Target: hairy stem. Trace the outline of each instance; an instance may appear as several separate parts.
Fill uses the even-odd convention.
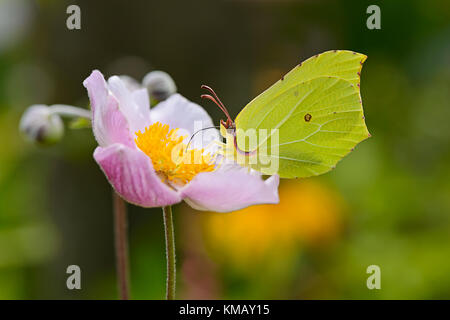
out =
[[[129,300],[129,280],[128,257],[128,247],[127,224],[127,214],[126,205],[123,199],[114,191],[113,192],[114,223],[115,239],[116,262],[118,286],[120,299],[125,300]]]
[[[65,117],[74,118],[78,117],[87,119],[91,119],[91,111],[86,109],[68,105],[57,104],[49,107],[52,113],[55,113],[61,116]]]
[[[171,206],[162,207],[163,211],[164,223],[165,232],[166,250],[167,270],[166,293],[166,300],[175,300],[176,282],[176,266],[175,251],[174,228],[173,223],[172,210]]]

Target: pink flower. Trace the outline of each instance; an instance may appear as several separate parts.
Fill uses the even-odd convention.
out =
[[[120,78],[116,76],[109,78],[107,83],[99,71],[95,70],[83,83],[88,91],[92,109],[92,126],[95,137],[99,145],[94,152],[94,157],[116,192],[129,202],[144,207],[160,207],[175,204],[184,200],[195,209],[222,212],[234,211],[255,204],[278,203],[278,189],[279,179],[276,175],[264,180],[259,173],[251,171],[234,163],[228,163],[220,166],[215,162],[217,158],[214,153],[214,148],[209,148],[210,156],[203,149],[181,150],[174,153],[174,146],[189,138],[194,131],[194,123],[200,123],[203,128],[213,126],[212,120],[203,108],[176,93],[150,110],[147,89],[130,90]],[[200,163],[187,164],[170,161],[173,154],[182,158],[200,154]],[[213,129],[214,134],[207,137],[219,137],[217,130]]]

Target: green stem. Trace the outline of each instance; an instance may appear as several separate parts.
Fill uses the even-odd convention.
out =
[[[163,211],[164,222],[165,234],[166,248],[167,270],[166,293],[166,300],[175,300],[176,282],[176,270],[175,251],[174,228],[173,223],[172,210],[171,206],[162,207]]]
[[[128,256],[128,248],[127,225],[127,216],[126,205],[123,199],[113,190],[113,200],[114,220],[115,242],[116,259],[117,277],[120,300],[129,300],[129,279]]]

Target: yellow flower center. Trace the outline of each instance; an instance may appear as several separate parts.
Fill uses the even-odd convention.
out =
[[[135,133],[137,137],[135,140],[137,147],[145,153],[151,159],[154,169],[164,182],[173,184],[182,185],[188,183],[200,172],[209,172],[214,170],[213,157],[208,154],[203,154],[205,149],[192,149],[186,150],[186,146],[183,142],[185,136],[179,136],[177,133],[178,129],[173,129],[169,130],[169,125],[162,125],[159,121],[144,129],[143,133],[139,131]]]

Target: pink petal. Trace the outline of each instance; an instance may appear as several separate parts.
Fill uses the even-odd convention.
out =
[[[145,128],[151,124],[150,119],[150,112],[147,94],[144,98],[142,90],[134,91],[133,92],[128,89],[123,81],[117,76],[113,76],[108,79],[108,86],[112,93],[119,103],[119,107],[127,119],[132,133],[139,131],[144,131]],[[146,98],[147,102],[142,101]]]
[[[99,117],[95,120],[93,120],[93,129],[95,137],[102,135],[106,144],[103,145],[106,146],[116,143],[120,143],[135,149],[135,143],[130,132],[129,125],[126,119],[118,107],[118,103],[113,96],[108,96],[105,107],[101,111],[101,117]]]
[[[279,177],[275,175],[266,180],[262,179],[260,174],[252,174],[245,168],[234,166],[231,169],[224,167],[212,172],[199,173],[191,182],[180,190],[181,194],[185,201],[195,209],[200,210],[206,210],[218,212],[226,212],[238,210],[256,204],[279,203],[278,193]]]
[[[130,133],[129,126],[126,119],[119,109],[117,100],[113,96],[109,95],[103,75],[95,69],[90,76],[83,82],[84,86],[87,88],[91,103],[92,113],[92,124],[94,135],[99,145],[105,147],[114,143],[120,143],[132,147],[135,145],[132,137]]]
[[[106,99],[108,92],[106,82],[101,72],[97,70],[94,70],[89,77],[86,78],[83,83],[84,87],[87,88],[91,106],[93,113],[95,113],[95,111],[98,107],[103,105],[106,103]]]
[[[161,181],[155,172],[149,158],[139,150],[130,148],[120,144],[115,144],[106,148],[98,147],[94,153],[94,157],[97,162],[118,194],[119,194],[128,202],[144,207],[158,207],[170,205],[180,202],[181,198],[179,194]]]
[[[142,86],[137,80],[130,76],[124,75],[119,75],[118,77],[120,78],[125,85],[128,90],[134,92],[132,91],[138,90],[142,88]]]
[[[179,94],[174,94],[166,100],[160,103],[155,107],[151,109],[151,116],[152,122],[159,122],[163,124],[168,124],[171,129],[179,128],[178,135],[188,135],[184,142],[186,143],[193,133],[203,128],[212,127],[213,125],[213,121],[206,111],[200,106],[188,100]],[[218,130],[214,129],[201,131],[189,145],[195,148],[206,148],[211,141],[219,139]]]
[[[147,110],[149,114],[150,106],[149,101],[149,97],[147,89],[143,88],[142,89],[138,89],[132,92],[132,95],[133,99],[138,106],[140,110]]]

